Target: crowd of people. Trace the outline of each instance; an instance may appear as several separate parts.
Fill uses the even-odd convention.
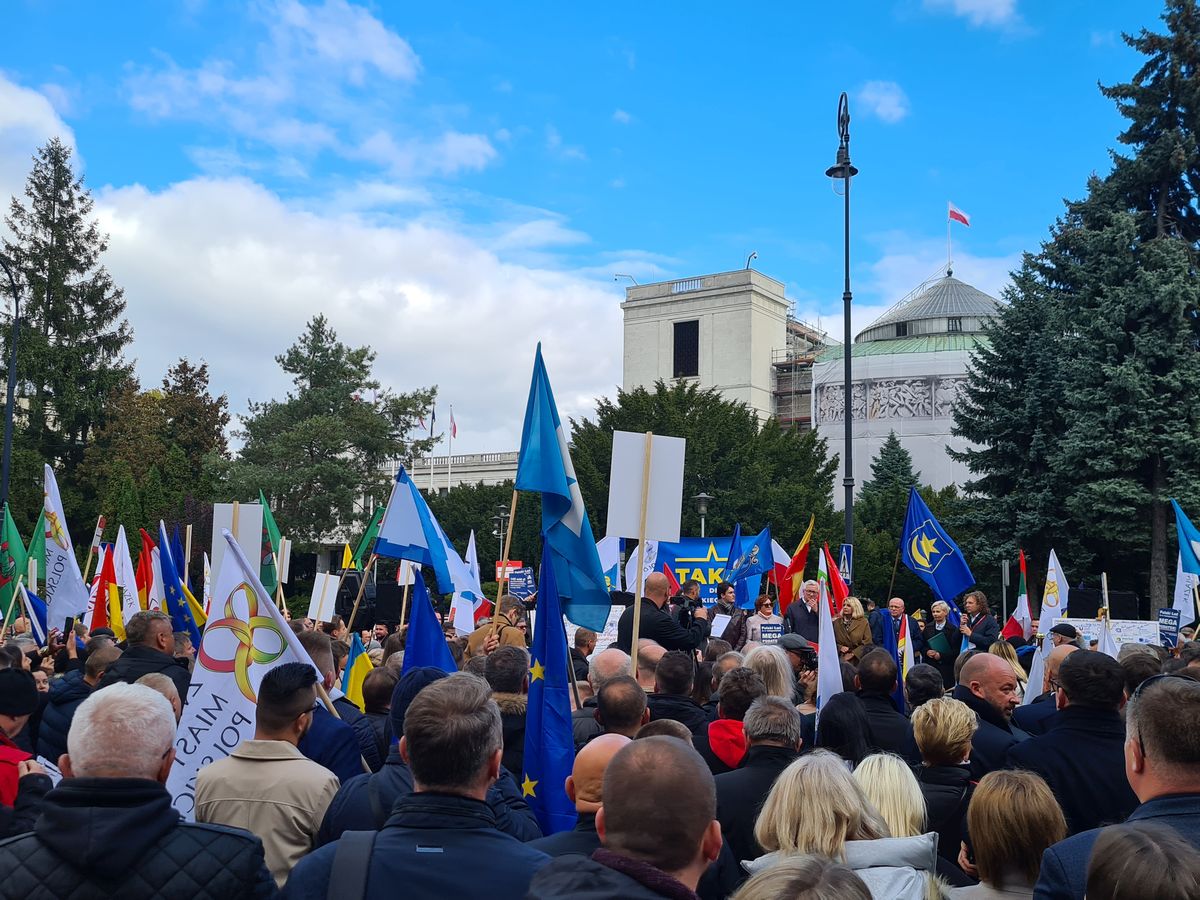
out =
[[[722,585],[711,611],[672,597],[664,575],[647,577],[637,648],[632,647],[632,607],[622,615],[611,647],[585,628],[575,632],[571,652],[574,764],[563,788],[578,817],[573,830],[544,835],[527,800],[536,789],[523,767],[530,664],[526,607],[514,597],[501,598],[495,626],[447,639],[460,672],[403,666],[406,634],[381,625],[361,635],[375,665],[364,684],[362,708],[336,690],[350,650],[345,623],[290,623],[312,662],[275,664],[260,681],[253,736],[202,768],[194,783],[194,822],[180,817],[166,788],[195,650],[161,612],[133,616],[120,643],[107,629],[57,636],[42,650],[17,626],[0,651],[0,898],[287,897],[314,900],[363,897],[616,898],[1076,898],[1200,898],[1200,643],[1185,643],[1173,654],[1152,646],[1124,644],[1117,659],[1088,648],[1071,626],[1055,627],[1040,684],[1029,684],[1027,642],[1004,639],[982,593],[967,594],[960,625],[940,603],[919,623],[896,597],[880,610],[850,597],[833,622],[842,689],[816,708],[819,589],[810,581],[785,611],[763,597],[749,611],[734,608],[732,587]],[[918,662],[902,677],[885,639],[888,628],[908,634]]]

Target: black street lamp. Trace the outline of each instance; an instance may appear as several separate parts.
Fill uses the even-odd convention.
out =
[[[492,534],[498,538],[499,549],[497,558],[500,559],[503,555],[503,551],[510,511],[507,505],[502,504],[497,507],[497,515],[493,516],[492,520],[495,526]]]
[[[844,186],[844,288],[843,296],[844,312],[844,402],[845,443],[844,452],[845,474],[843,481],[845,496],[845,544],[853,544],[853,501],[854,485],[852,447],[852,406],[851,401],[852,379],[852,351],[851,314],[852,298],[850,276],[850,190],[852,177],[858,173],[858,169],[851,164],[849,149],[850,136],[849,129],[850,118],[847,93],[843,92],[839,97],[837,122],[839,141],[835,165],[826,170],[826,176],[835,179],[842,179]]]
[[[714,498],[703,491],[691,497],[695,504],[697,512],[700,518],[700,538],[706,537],[705,531],[706,517],[708,510],[708,505]]]
[[[17,346],[20,317],[20,293],[17,281],[7,260],[0,256],[0,266],[4,271],[8,281],[13,300],[13,312],[8,371],[2,458],[0,465],[0,509],[7,503],[10,477],[13,427],[15,411],[14,407],[17,358]]]

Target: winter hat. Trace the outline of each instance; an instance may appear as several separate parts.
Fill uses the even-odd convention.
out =
[[[39,705],[39,697],[32,674],[21,669],[10,668],[0,670],[0,715],[17,717],[29,715],[36,711]]]
[[[446,677],[448,673],[435,667],[415,667],[404,674],[395,687],[392,697],[390,709],[390,717],[393,735],[397,739],[404,734],[404,720],[408,707],[420,691],[431,683]]]

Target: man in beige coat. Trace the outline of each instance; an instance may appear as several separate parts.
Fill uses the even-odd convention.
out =
[[[476,656],[488,654],[499,646],[515,646],[523,649],[527,647],[525,625],[525,608],[521,600],[511,595],[504,595],[500,601],[494,636],[492,623],[482,625],[470,635],[464,655],[468,660]]]
[[[241,742],[230,756],[206,766],[196,775],[196,821],[246,829],[263,840],[266,862],[278,886],[282,888],[295,864],[315,847],[315,839],[327,809],[339,787],[339,779],[327,769],[303,756],[296,745],[310,726],[315,698],[316,671],[306,663],[290,663],[277,666],[265,675],[259,688],[254,739]]]

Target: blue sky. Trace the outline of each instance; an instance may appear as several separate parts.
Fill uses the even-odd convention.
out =
[[[106,263],[126,291],[140,374],[149,384],[180,354],[207,359],[236,411],[285,387],[272,361],[313,313],[323,310],[346,340],[376,346],[382,379],[398,389],[436,382],[460,423],[456,451],[512,449],[516,445],[534,342],[541,338],[563,411],[580,415],[621,380],[619,271],[647,281],[739,268],[754,249],[757,268],[785,282],[801,316],[840,331],[841,204],[822,172],[834,160],[837,92],[851,94],[853,161],[862,171],[854,186],[855,327],[860,328],[944,263],[946,200],[971,213],[971,230],[955,227],[956,275],[995,293],[1024,250],[1036,249],[1066,197],[1079,196],[1089,172],[1104,171],[1122,121],[1096,85],[1127,79],[1140,63],[1118,33],[1159,26],[1160,3],[1003,0],[899,0],[858,5],[846,26],[834,26],[807,4],[414,4],[284,0],[96,3],[9,0],[0,41],[0,196],[18,191],[32,150],[54,132],[76,146],[111,244]]]

